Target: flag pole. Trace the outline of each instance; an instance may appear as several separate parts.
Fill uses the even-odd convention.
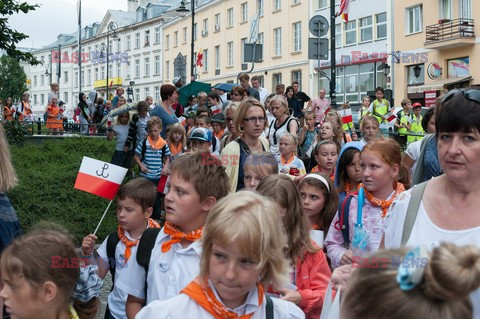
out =
[[[96,235],[97,232],[104,219],[109,208],[113,201],[114,200],[111,200],[108,205],[105,211],[102,216],[100,221],[97,226],[93,234]]]

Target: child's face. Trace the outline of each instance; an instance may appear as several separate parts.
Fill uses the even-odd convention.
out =
[[[109,100],[108,99],[105,105],[106,108],[109,109],[112,107],[112,102]]]
[[[404,110],[407,111],[408,111],[412,108],[412,104],[410,102],[408,103],[404,106]]]
[[[201,201],[200,197],[193,184],[184,180],[177,174],[174,171],[170,176],[170,187],[168,192],[165,197],[165,202],[166,220],[172,223],[178,227],[184,232],[190,232],[202,226],[205,221],[206,215],[210,208],[205,201]]]
[[[195,126],[198,127],[207,128],[207,124],[205,120],[204,119],[200,119],[198,117],[195,121]]]
[[[125,95],[124,94],[124,90],[122,89],[118,89],[117,92],[117,96]]]
[[[183,134],[176,132],[172,133],[172,135],[173,141],[178,142],[180,142],[183,136]]]
[[[379,127],[370,121],[368,120],[364,120],[362,126],[362,132],[364,136],[364,138],[367,142],[377,137],[379,131]]]
[[[209,261],[209,277],[217,292],[225,306],[231,309],[237,308],[244,303],[248,293],[256,284],[263,269],[258,269],[258,261],[243,253],[239,244],[235,242],[227,244],[213,243],[212,250]]]
[[[196,97],[192,99],[189,103],[190,106],[192,106],[198,103],[198,99]]]
[[[280,138],[279,146],[279,150],[282,156],[283,154],[284,158],[285,156],[289,156],[289,157],[294,153],[295,145],[291,142],[290,138],[285,137],[281,137],[283,138]]]
[[[222,127],[220,123],[212,123],[212,127],[215,133],[219,133],[222,129]]]
[[[418,117],[421,113],[422,109],[421,107],[416,107],[418,108],[413,109],[413,113]]]
[[[121,106],[126,104],[126,100],[124,99],[119,99],[117,103],[117,107]]]
[[[347,176],[349,180],[354,182],[357,183],[361,182],[361,176],[360,157],[360,153],[358,152],[356,153],[355,153],[352,160],[350,164],[348,164],[346,168]]]
[[[384,95],[381,91],[377,91],[375,94],[375,95],[378,100],[383,99]]]
[[[118,116],[118,122],[123,125],[128,124],[129,120],[129,116],[128,113],[124,113],[126,114],[122,114]]]
[[[324,122],[322,126],[321,127],[320,135],[322,140],[332,139],[334,137],[334,133],[332,124],[329,122]]]
[[[306,115],[305,118],[305,124],[309,129],[313,128],[313,127],[315,123],[315,119],[313,115]]]
[[[305,183],[300,190],[300,195],[301,195],[304,213],[307,217],[312,218],[318,216],[323,211],[325,204],[325,198],[322,191],[317,187]]]
[[[52,306],[47,304],[43,297],[42,291],[37,290],[23,278],[11,278],[4,268],[2,270],[3,287],[0,293],[0,297],[4,299],[4,304],[6,307],[6,311],[10,314],[11,318],[20,319],[24,319],[35,318],[42,309],[44,312],[46,307],[50,307]]]
[[[362,182],[367,190],[371,192],[375,195],[376,192],[382,191],[389,187],[393,187],[393,182],[398,174],[399,170],[399,166],[395,164],[391,166],[382,159],[381,154],[374,152],[370,151],[366,151],[361,154],[360,158],[361,166]]]
[[[315,155],[318,165],[323,169],[321,170],[331,171],[335,166],[337,161],[338,155],[336,146],[333,144],[324,144],[326,145],[321,145],[318,150],[318,154]]]
[[[129,231],[137,231],[145,229],[146,223],[146,219],[150,217],[153,209],[151,207],[144,211],[141,205],[137,204],[132,198],[126,197],[123,199],[117,199],[117,207],[116,214],[118,223],[124,230]]]
[[[142,109],[141,108],[138,112],[138,116],[143,119],[144,118],[146,117],[148,113],[148,109],[146,108]]]
[[[192,139],[191,142],[191,146],[193,151],[209,152],[210,147],[211,143],[209,142],[199,140],[195,139]]]
[[[255,171],[248,166],[246,166],[244,170],[244,183],[245,189],[251,190],[255,190],[259,184],[265,176],[257,175]]]
[[[148,135],[154,140],[159,138],[162,129],[158,125],[154,125],[149,128],[148,129]]]
[[[340,121],[336,113],[332,112],[331,113],[327,113],[325,120],[329,122],[333,125],[336,125],[332,123],[335,123],[339,127],[341,126],[339,121]]]

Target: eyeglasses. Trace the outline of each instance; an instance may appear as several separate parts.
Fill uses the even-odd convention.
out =
[[[249,117],[251,118],[246,118],[243,120],[249,122],[253,123],[260,122],[260,123],[265,121],[265,117]]]
[[[455,89],[450,91],[443,97],[442,104],[446,102],[452,98],[454,96],[461,92],[466,99],[479,103],[480,103],[480,90],[476,89]]]

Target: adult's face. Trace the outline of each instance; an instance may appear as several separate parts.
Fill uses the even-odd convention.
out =
[[[295,94],[298,93],[299,89],[299,84],[293,84],[292,87],[293,85],[294,92]]]
[[[245,89],[247,89],[249,86],[249,79],[243,78],[245,79],[241,79],[240,82],[241,86]]]
[[[205,106],[207,101],[207,96],[199,96],[198,99],[198,106],[201,107]]]
[[[237,91],[235,91],[233,92],[231,97],[232,101],[237,102],[238,102],[242,101],[243,97],[244,96]]]
[[[264,113],[263,108],[256,106],[252,106],[246,111],[244,119],[243,124],[244,135],[247,136],[257,138],[261,135],[264,129],[265,125],[265,117]]]
[[[270,105],[271,111],[275,118],[278,119],[283,115],[286,114],[287,107],[284,104],[277,100],[273,100],[275,101],[270,102]]]
[[[226,113],[226,117],[225,119],[228,130],[233,133],[236,132],[236,129],[233,123],[234,117],[234,113],[232,110],[228,110]]]
[[[178,92],[176,91],[175,90],[171,96],[170,96],[168,100],[169,104],[172,104],[178,101]]]
[[[325,90],[321,90],[320,89],[319,94],[320,99],[321,99],[325,98],[326,92]]]
[[[258,80],[252,80],[251,83],[253,88],[258,89],[260,88],[260,84]]]

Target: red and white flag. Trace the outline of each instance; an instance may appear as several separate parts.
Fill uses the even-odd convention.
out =
[[[186,124],[186,118],[184,116],[180,116],[178,119],[178,122],[181,123],[182,126],[185,126]]]
[[[343,109],[339,111],[337,111],[341,118],[342,122],[342,124],[347,124],[353,122],[352,110],[350,108],[348,109]]]
[[[122,167],[84,156],[77,177],[74,188],[108,199],[113,200],[128,170]]]
[[[169,176],[167,175],[161,175],[158,185],[157,190],[158,194],[159,193],[167,194],[169,188],[168,185]]]
[[[337,12],[337,16],[339,16],[341,15],[343,19],[347,22],[348,22],[348,18],[350,3],[351,0],[341,0],[340,6],[340,10],[338,14]]]
[[[390,111],[389,113],[387,113],[386,117],[387,115],[387,122],[390,122],[396,119],[397,118],[395,114],[394,115],[394,110]]]
[[[217,114],[221,112],[222,110],[222,106],[220,105],[215,105],[210,108],[210,109],[212,113],[213,114]]]

